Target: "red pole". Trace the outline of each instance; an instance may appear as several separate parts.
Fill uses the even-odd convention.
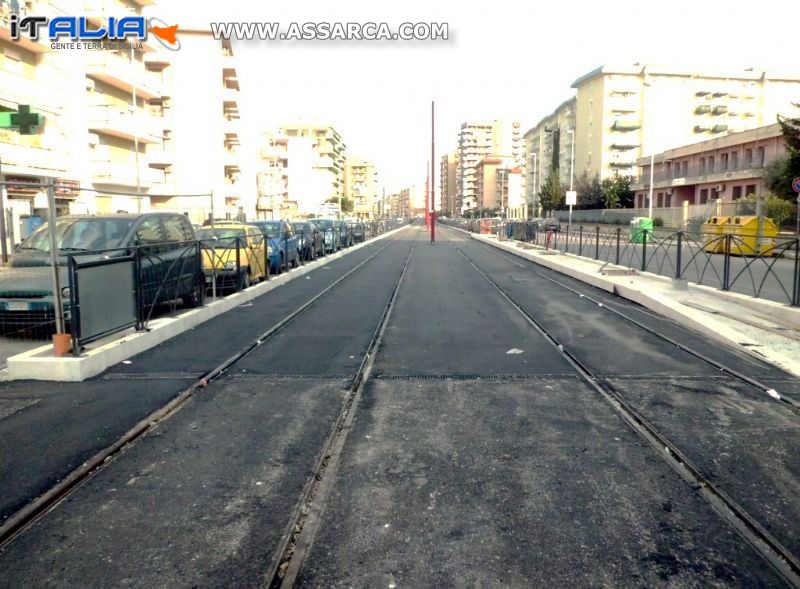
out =
[[[425,216],[424,214],[426,228],[429,227],[429,178],[426,174],[425,195]],[[426,172],[427,174],[427,169]]]
[[[435,159],[434,126],[434,102],[432,99],[431,104],[431,169],[430,173],[431,181],[431,190],[430,217],[431,222],[430,226],[431,234],[431,243],[435,243]]]

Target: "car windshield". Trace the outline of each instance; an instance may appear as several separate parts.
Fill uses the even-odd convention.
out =
[[[210,228],[206,227],[195,231],[196,239],[206,242],[205,245],[213,245],[214,248],[221,249],[236,247],[236,238],[241,238],[245,237],[245,229],[225,227],[215,228]]]
[[[316,221],[317,225],[322,229],[327,229],[333,227],[333,223],[335,223],[331,220],[323,220],[325,219]]]
[[[89,251],[107,249],[118,247],[133,223],[133,219],[95,218],[63,218],[56,221],[56,240],[57,248],[62,251]],[[37,250],[45,252],[50,252],[50,240],[49,227],[47,223],[38,229],[20,244],[18,250]]]
[[[294,226],[295,231],[303,231],[307,232],[311,230],[310,224],[308,223],[293,223],[293,228]]]
[[[277,238],[280,236],[281,228],[281,222],[265,222],[263,223],[258,223],[257,226],[260,230],[270,238]]]

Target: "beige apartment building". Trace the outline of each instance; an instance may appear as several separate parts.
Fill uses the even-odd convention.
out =
[[[277,219],[293,217],[298,208],[298,203],[290,198],[289,191],[289,138],[280,134],[272,131],[263,134],[260,144],[259,157],[259,165],[257,173],[258,194],[257,217],[264,219]]]
[[[441,158],[439,176],[440,181],[439,192],[439,197],[441,201],[440,209],[440,213],[451,217],[456,216],[458,210],[456,202],[457,188],[457,152],[444,154]]]
[[[281,126],[280,133],[290,139],[305,139],[310,145],[313,152],[311,167],[316,173],[316,177],[322,179],[322,185],[313,187],[315,192],[321,193],[314,198],[322,203],[329,199],[337,199],[344,196],[344,169],[346,158],[346,147],[339,133],[331,125],[298,122]]]
[[[517,121],[507,125],[498,119],[491,121],[476,121],[462,123],[458,140],[456,171],[456,206],[460,213],[478,209],[477,190],[477,168],[483,158],[490,155],[500,154],[509,155],[515,159],[522,159],[522,147],[520,129],[520,125]]]
[[[704,141],[663,151],[655,155],[653,174],[653,206],[657,208],[681,207],[685,203],[691,205],[703,205],[717,201],[732,202],[753,194],[762,194],[766,191],[763,179],[765,166],[785,153],[785,145],[780,127],[778,123],[726,135]],[[649,206],[650,156],[637,160],[639,174],[630,187],[635,191],[634,207],[644,208]]]
[[[360,157],[349,156],[346,161],[344,169],[344,193],[347,198],[352,199],[354,206],[353,215],[361,219],[370,219],[375,217],[377,212],[375,209],[378,196],[378,172],[372,162]]]
[[[180,28],[181,51],[166,51],[154,38],[119,49],[53,50],[44,35],[39,41],[10,39],[9,22],[12,8],[8,2],[0,2],[0,111],[15,111],[22,104],[46,116],[41,134],[23,136],[15,130],[0,130],[0,156],[4,172],[10,181],[5,200],[10,242],[17,242],[29,232],[35,217],[45,217],[47,204],[44,182],[52,178],[60,185],[56,192],[58,214],[132,212],[161,208],[187,213],[197,223],[208,217],[213,204],[216,216],[255,215],[256,181],[242,161],[238,128],[231,128],[239,116],[237,99],[238,87],[230,43],[215,41],[207,31]],[[159,12],[150,0],[29,1],[19,3],[18,15],[84,14],[97,26],[110,16],[145,15]]]
[[[706,71],[663,66],[635,64],[631,66],[603,66],[577,79],[572,86],[576,91],[577,109],[576,124],[576,173],[585,171],[603,178],[616,173],[634,175],[638,158],[671,148],[700,142],[732,132],[738,132],[774,123],[778,114],[792,114],[791,101],[797,102],[800,95],[800,72],[781,72],[757,69]]]
[[[572,149],[577,149],[575,132],[577,105],[575,97],[562,103],[553,113],[541,119],[537,125],[524,133],[525,191],[527,203],[538,209],[538,191],[552,169],[556,169],[562,186],[568,187],[570,181]],[[579,168],[575,165],[576,176]]]

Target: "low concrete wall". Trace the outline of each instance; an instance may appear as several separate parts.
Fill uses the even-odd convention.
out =
[[[408,226],[403,226],[349,248],[309,263],[269,280],[196,309],[189,310],[174,317],[159,318],[151,321],[146,332],[128,330],[94,343],[91,348],[79,357],[54,357],[51,343],[8,358],[8,380],[24,379],[50,381],[82,381],[101,373],[114,365],[164,342],[182,333],[264,294],[333,261],[379,240],[401,231]]]

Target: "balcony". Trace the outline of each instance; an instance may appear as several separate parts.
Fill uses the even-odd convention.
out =
[[[24,174],[54,176],[64,176],[70,168],[69,157],[67,150],[59,151],[41,148],[41,136],[36,135],[28,136],[22,136],[12,130],[0,130],[0,150],[4,171],[13,174]]]
[[[98,50],[88,52],[87,61],[87,76],[132,93],[135,86],[137,96],[147,99],[155,98],[161,95],[161,83],[157,76],[146,70],[142,63],[135,61],[131,61],[111,51],[102,51]]]
[[[241,96],[241,91],[237,88],[232,88],[227,86],[223,88],[222,93],[223,101],[226,103],[237,103]]]
[[[150,116],[138,113],[131,113],[128,108],[106,105],[95,105],[89,107],[89,130],[96,133],[102,133],[130,140],[138,139],[140,143],[157,143],[161,141],[161,132],[156,121]]]
[[[20,5],[18,9],[13,12],[8,2],[0,2],[0,39],[19,46],[25,50],[37,53],[43,53],[50,50],[50,42],[45,34],[40,34],[38,40],[33,40],[22,34],[18,40],[12,40],[10,30],[10,18],[13,13],[22,18],[28,16],[49,16],[50,10],[48,10],[49,6],[43,3],[35,2],[32,10],[27,10],[25,6],[25,2],[19,2]]]
[[[701,115],[710,113],[712,109],[710,105],[702,104],[704,105],[698,105],[695,109],[695,114],[699,114]]]
[[[633,131],[637,130],[641,128],[641,123],[637,121],[633,120],[624,120],[620,119],[615,121],[612,125],[612,130],[626,132]]]
[[[173,149],[152,145],[147,148],[146,158],[147,164],[151,167],[164,169],[175,164],[175,155]]]
[[[694,165],[688,166],[684,172],[683,167],[679,169],[662,171],[658,170],[654,173],[654,186],[661,187],[689,185],[710,182],[721,182],[763,178],[764,166],[751,163],[736,169],[730,168],[726,170],[718,162],[713,170],[706,166]],[[649,185],[649,167],[642,169],[642,174],[631,183],[640,187]]]
[[[61,80],[51,80],[44,82],[18,74],[0,69],[0,98],[12,103],[31,105],[33,110],[44,110],[52,112],[59,112],[63,107],[63,99],[50,89],[53,85],[58,84]]]
[[[614,143],[609,146],[613,150],[621,151],[625,151],[638,148],[640,143]]]
[[[134,188],[138,185],[135,161],[123,162],[99,158],[91,161],[91,179],[94,184],[125,186]],[[143,190],[148,188],[153,184],[163,180],[163,172],[146,167],[140,160],[139,173],[139,185]]]
[[[146,66],[154,70],[160,70],[170,65],[172,61],[169,51],[163,50],[156,50],[144,54],[143,59]]]

